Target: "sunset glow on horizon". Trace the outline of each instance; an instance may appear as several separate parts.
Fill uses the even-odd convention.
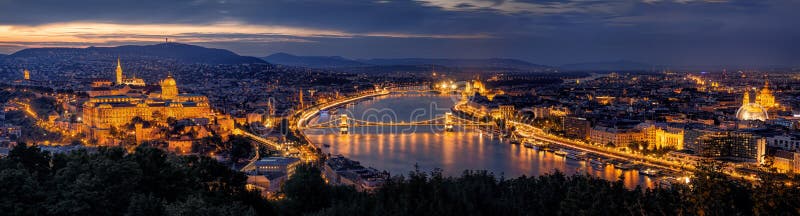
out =
[[[459,38],[463,39],[476,38],[488,38],[489,36],[480,34],[470,35],[436,35],[373,32],[365,33],[353,33],[336,30],[279,26],[245,24],[238,22],[222,22],[205,25],[191,24],[130,24],[87,22],[69,22],[65,23],[54,23],[34,26],[14,25],[0,25],[0,45],[15,46],[22,48],[47,47],[82,47],[100,45],[111,45],[131,43],[155,43],[162,42],[168,37],[172,42],[191,43],[232,42],[258,42],[262,43],[279,42],[313,43],[315,38],[343,38],[366,37],[407,38]]]

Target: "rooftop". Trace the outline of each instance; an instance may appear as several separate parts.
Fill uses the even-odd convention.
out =
[[[283,157],[268,157],[260,160],[256,162],[256,165],[288,165],[299,162],[300,160],[299,158]]]

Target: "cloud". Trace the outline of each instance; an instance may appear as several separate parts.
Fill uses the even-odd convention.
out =
[[[185,43],[227,43],[232,42],[255,43],[273,43],[277,42],[290,43],[304,43],[315,42],[314,38],[345,38],[368,37],[407,38],[471,39],[487,38],[491,36],[482,34],[460,35],[450,34],[446,35],[381,32],[354,33],[335,30],[247,24],[232,22],[217,23],[206,25],[182,24],[127,24],[76,22],[67,22],[32,26],[12,25],[0,25],[0,44],[13,45],[18,47],[60,45],[71,46],[76,46],[100,44],[104,45],[116,44],[149,42],[153,43],[162,41],[166,38]]]
[[[564,1],[546,0],[421,0],[424,4],[441,8],[446,10],[457,11],[480,10],[493,10],[505,13],[527,13],[541,15],[549,15],[569,13],[612,13],[625,7],[619,7],[627,3],[622,2],[610,1],[580,0],[568,0]]]
[[[346,1],[312,0],[180,0],[166,2],[158,0],[117,1],[76,0],[0,0],[0,51],[39,46],[58,46],[115,45],[131,43],[157,43],[169,36],[173,41],[210,45],[246,54],[261,55],[277,51],[314,55],[336,55],[364,57],[418,56],[439,57],[463,56],[472,57],[516,57],[544,64],[629,58],[655,63],[677,61],[674,56],[686,56],[688,60],[701,62],[710,58],[708,53],[736,52],[745,57],[751,52],[777,59],[798,59],[794,50],[800,46],[793,38],[800,37],[800,29],[795,28],[800,16],[795,10],[800,7],[800,2],[793,0],[640,0],[628,1],[606,0],[350,0]],[[688,53],[703,53],[692,59]]]
[[[682,4],[697,3],[726,3],[730,1],[731,0],[642,0],[642,2],[649,4],[662,3],[666,2],[670,2]]]

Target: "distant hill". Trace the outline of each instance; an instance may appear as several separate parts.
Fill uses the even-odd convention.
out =
[[[461,59],[427,58],[401,58],[397,59],[375,59],[359,60],[363,62],[374,65],[437,65],[451,67],[478,67],[501,68],[530,69],[542,69],[549,68],[549,66],[535,64],[521,60],[515,59],[498,58],[478,59]]]
[[[316,68],[326,68],[349,67],[367,66],[368,64],[348,59],[338,56],[297,56],[285,53],[277,53],[261,58],[269,63],[277,64],[295,66],[309,67]]]
[[[246,56],[242,56],[224,49],[218,49],[178,43],[161,43],[163,44],[145,45],[129,45],[114,47],[63,48],[31,48],[22,50],[7,56],[5,60],[30,61],[44,62],[51,61],[85,61],[106,60],[110,58],[114,58],[118,56],[122,58],[140,60],[165,61],[175,61],[180,63],[225,64],[266,63],[266,62],[258,58]]]
[[[446,67],[461,68],[476,68],[507,69],[533,71],[547,70],[553,67],[531,63],[522,60],[498,58],[476,59],[456,59],[422,58],[395,58],[361,59],[350,59],[338,56],[298,56],[285,53],[276,53],[269,56],[261,58],[271,63],[294,66],[321,68],[354,68],[365,67],[374,68],[386,66],[429,66],[433,65]]]
[[[574,71],[578,70],[593,71],[626,71],[647,70],[651,70],[654,65],[650,64],[632,61],[622,60],[617,61],[597,62],[568,64],[560,66],[559,69],[566,71]]]
[[[349,67],[344,69],[349,72],[362,73],[391,73],[395,72],[412,73],[430,73],[434,69],[429,65],[370,65],[372,66]],[[451,72],[458,71],[457,69],[440,66],[436,67],[435,66],[435,70],[441,72]]]

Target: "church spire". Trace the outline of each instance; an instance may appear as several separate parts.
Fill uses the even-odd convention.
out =
[[[121,85],[123,80],[122,69],[121,65],[121,61],[119,57],[118,57],[117,61],[116,72],[116,83],[117,85]]]

